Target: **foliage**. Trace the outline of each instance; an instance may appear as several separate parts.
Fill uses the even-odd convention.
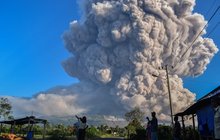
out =
[[[140,138],[145,136],[145,129],[142,127],[140,122],[136,119],[135,119],[127,125],[126,130],[127,128],[128,137],[132,140],[136,140],[136,139],[140,140],[142,139]]]
[[[195,130],[194,130],[189,126],[190,127],[186,127],[185,133],[184,137],[185,135],[185,139],[193,139],[193,138],[197,140],[197,139],[201,139],[198,137],[200,137],[199,134],[199,132]]]
[[[39,125],[34,125],[33,128],[34,134],[37,135],[41,135],[43,131],[43,128]]]
[[[125,115],[126,120],[130,123],[126,126],[127,132],[127,134],[130,139],[139,139],[139,132],[142,133],[142,131],[140,130],[144,129],[141,124],[142,121],[144,117],[144,113],[137,107],[135,108],[129,112],[128,111]]]
[[[116,127],[111,127],[111,130],[114,136],[124,137],[126,134],[126,129],[124,128],[120,128],[117,124]]]
[[[87,127],[86,133],[86,137],[91,138],[89,139],[94,139],[99,138],[102,134],[103,133],[99,131],[96,127],[92,126],[88,128]]]
[[[101,125],[96,128],[102,133],[109,133],[107,134],[112,133],[108,130],[110,130],[110,127],[106,125]]]
[[[170,126],[160,125],[159,124],[158,131],[158,140],[172,140],[172,128]],[[129,136],[129,139],[132,140],[145,140],[146,138],[145,133],[146,135],[146,130],[144,128],[140,128],[135,130],[135,133],[131,133]],[[185,134],[182,134],[183,137],[184,135],[184,139],[189,140],[189,139],[193,139],[193,138],[197,140],[201,138],[200,137],[199,134],[197,130],[194,130],[190,127],[186,127]],[[134,130],[134,127],[133,128]]]
[[[126,134],[126,130],[127,129],[123,128],[118,127],[120,126],[110,127],[106,125],[101,125],[97,127],[93,126],[89,126],[91,127],[87,128],[86,133],[87,138],[92,139],[102,138],[107,137],[124,137]]]
[[[165,126],[159,125],[158,130],[158,134],[159,138],[157,139],[162,140],[172,140],[172,130],[170,126]],[[135,133],[130,134],[129,137],[130,140],[145,140],[146,138],[146,129],[145,129],[142,127],[138,128],[135,129]]]
[[[136,133],[132,135],[131,135],[130,139],[133,140],[145,140],[146,138],[146,133],[145,129],[141,128],[143,129],[140,128],[138,129],[136,129]]]
[[[10,104],[8,99],[6,98],[1,97],[0,100],[0,118],[3,117],[5,119],[13,119],[13,116],[11,115],[12,111],[11,112],[12,107],[11,104]]]
[[[172,138],[172,127],[171,126],[159,125],[158,128],[158,139],[161,140],[171,140]]]
[[[136,107],[134,109],[129,112],[128,111],[125,115],[125,119],[129,122],[134,121],[132,120],[136,119],[140,122],[142,122],[144,117],[144,112],[141,111],[140,108]]]
[[[86,131],[86,135],[87,139],[94,140],[98,138],[105,137],[116,137],[121,136],[119,137],[124,137],[126,132],[129,133],[129,139],[132,140],[142,140],[146,139],[146,135],[145,137],[146,132],[145,128],[141,126],[141,123],[136,119],[132,121],[126,126],[126,130],[125,128],[121,128],[117,126],[115,127],[110,127],[106,125],[102,125],[98,127],[92,126],[88,127]],[[47,135],[47,140],[67,140],[74,139],[73,134],[74,131],[72,126],[66,126],[61,124],[59,125],[52,125],[48,124],[46,125]],[[172,140],[172,130],[171,126],[159,125],[158,130],[158,136],[159,136],[158,140]],[[186,130],[184,135],[185,139],[191,139],[195,138],[196,139],[200,139],[198,131],[193,130],[191,127],[186,127]],[[33,128],[35,135],[34,135],[36,138],[36,135],[40,136],[38,139],[42,137],[42,133],[43,129],[44,128],[39,125],[35,125]],[[10,126],[8,125],[3,125],[1,132],[4,133],[9,133],[10,131]],[[15,134],[21,132],[19,126],[16,126],[14,130]],[[23,134],[27,133],[26,132],[26,130],[25,133],[21,133]]]
[[[6,125],[2,125],[1,132],[2,133],[9,133],[10,131],[10,127]]]
[[[67,140],[68,133],[67,129],[64,125],[60,124],[58,125],[56,125],[53,129],[52,133],[49,135],[51,135],[49,139],[52,140]]]

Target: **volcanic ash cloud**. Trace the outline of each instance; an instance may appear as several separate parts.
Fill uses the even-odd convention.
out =
[[[66,49],[73,54],[72,57],[63,62],[63,66],[69,75],[77,78],[81,81],[85,81],[92,84],[96,89],[100,88],[102,93],[93,93],[102,96],[111,97],[115,100],[111,104],[120,103],[125,111],[137,106],[148,114],[153,110],[157,112],[160,119],[164,120],[168,120],[169,110],[169,104],[165,70],[160,68],[167,65],[169,69],[170,81],[174,112],[181,111],[191,104],[195,99],[195,95],[183,87],[183,83],[181,77],[202,75],[207,65],[218,50],[212,39],[201,37],[206,32],[204,31],[193,44],[193,41],[207,22],[202,15],[192,12],[195,0],[92,0],[83,2],[84,15],[81,21],[74,21],[70,24],[70,28],[64,35]],[[109,99],[102,97],[104,102]]]

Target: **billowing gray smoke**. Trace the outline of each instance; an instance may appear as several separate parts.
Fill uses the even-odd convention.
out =
[[[68,74],[79,79],[81,81],[85,81],[94,85],[95,89],[103,89],[98,93],[93,94],[107,96],[101,102],[107,101],[110,95],[114,100],[111,102],[113,106],[115,103],[122,104],[124,109],[127,110],[137,106],[147,113],[153,110],[157,112],[161,120],[168,120],[169,111],[169,104],[165,70],[159,68],[168,65],[169,69],[171,90],[174,112],[180,111],[191,104],[195,100],[195,95],[183,87],[183,83],[180,77],[187,76],[196,76],[203,73],[207,65],[218,50],[212,40],[208,38],[203,38],[201,34],[192,46],[193,41],[202,29],[206,23],[202,15],[192,12],[196,0],[89,0],[83,2],[84,12],[82,21],[73,21],[70,25],[70,29],[64,35],[65,45],[69,52],[74,55],[62,64]],[[98,92],[99,90],[93,91]]]

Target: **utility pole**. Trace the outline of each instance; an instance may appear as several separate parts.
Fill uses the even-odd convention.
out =
[[[171,115],[171,122],[173,126],[173,116],[172,103],[171,93],[170,86],[169,75],[168,71],[168,67],[166,64],[166,73],[167,79],[166,77],[167,81],[167,84],[169,96],[170,109]]]
[[[171,93],[170,86],[169,76],[168,69],[168,65],[165,66],[166,74],[167,85],[169,97],[170,110],[171,114],[171,124],[173,125],[174,124],[173,121],[173,116],[172,103]],[[152,76],[156,77],[160,77],[157,75],[152,74]],[[163,66],[158,69],[163,69],[164,71],[164,67]],[[163,79],[165,79],[164,77]]]

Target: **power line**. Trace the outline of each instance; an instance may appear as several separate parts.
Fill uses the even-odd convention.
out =
[[[215,3],[218,1],[216,0],[212,3],[212,4],[208,11],[207,11],[206,15],[208,16],[211,11],[215,5]]]
[[[170,83],[168,69],[168,65],[167,65],[164,67],[158,68],[160,69],[164,69],[165,68],[166,74],[166,79],[165,79],[161,77],[159,78],[161,78],[167,81],[168,94],[169,98],[170,114],[171,112],[170,118],[171,116],[171,123],[173,126],[173,114],[172,99],[171,94]],[[158,76],[154,74],[151,75],[154,77],[158,77],[160,76]]]
[[[214,31],[220,24],[220,22],[218,22],[214,27],[208,34],[207,37],[208,37],[213,33],[211,32],[215,32]]]
[[[208,21],[199,33],[192,42],[191,44],[186,50],[181,57],[182,58],[185,56],[189,49],[193,46],[195,42],[201,34],[203,31],[207,26],[216,14],[219,10],[220,8],[220,6],[218,6],[218,7],[212,15]],[[179,62],[176,63],[179,63],[180,61],[180,60],[179,58]]]
[[[216,14],[220,8],[220,6],[218,6],[218,7],[215,11],[211,17],[202,29],[196,37],[192,42],[191,44],[187,49],[182,56],[183,57],[187,52],[194,44],[195,42],[201,34],[206,27],[207,27],[208,23],[210,23],[210,22]]]
[[[192,42],[191,44],[186,50],[183,54],[181,58],[183,58],[191,47],[193,46],[195,42],[201,34],[203,31],[207,26],[216,14],[220,8],[220,6],[218,6],[218,7],[212,15],[208,21],[199,33]],[[171,121],[173,125],[173,118],[172,105],[172,101],[170,88],[169,77],[168,71],[168,67],[166,64],[166,71],[167,81],[169,96],[170,105],[171,117]],[[217,24],[216,26],[212,31],[216,30],[214,29],[217,28]],[[151,75],[156,77],[158,76],[155,75]],[[218,25],[220,23],[219,21]],[[180,59],[179,60],[180,62]]]

